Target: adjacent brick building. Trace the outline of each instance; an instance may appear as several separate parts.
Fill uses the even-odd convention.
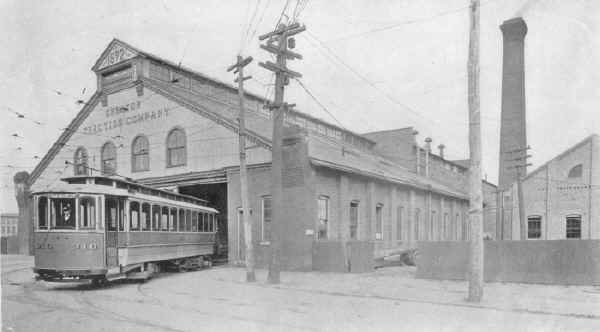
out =
[[[593,134],[528,174],[523,181],[524,206],[526,219],[526,234],[520,235],[517,193],[516,182],[503,194],[503,218],[501,225],[501,239],[543,239],[547,240],[564,239],[600,239],[600,136]]]

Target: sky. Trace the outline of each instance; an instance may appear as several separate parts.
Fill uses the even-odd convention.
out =
[[[294,81],[286,89],[286,101],[297,104],[297,109],[359,133],[412,126],[419,131],[418,140],[422,145],[425,137],[432,137],[434,146],[444,143],[447,159],[467,159],[468,153],[467,63],[469,21],[468,14],[469,0],[319,0],[239,0],[167,1],[155,0],[133,1],[65,1],[0,0],[0,98],[1,129],[0,150],[0,212],[17,212],[12,179],[17,171],[31,171],[81,108],[76,101],[89,98],[95,91],[96,79],[91,67],[111,40],[118,38],[136,47],[220,80],[233,83],[233,76],[225,70],[238,55],[253,56],[255,60],[244,72],[256,78],[247,82],[247,88],[258,95],[272,97],[273,75],[256,64],[271,57],[259,48],[258,36],[272,30],[283,12],[283,22],[294,17],[308,29],[297,36],[295,52],[302,53],[303,59],[288,63],[290,68],[303,74],[301,81],[315,99]],[[594,132],[600,135],[600,37],[600,0],[482,0],[480,53],[483,174],[494,184],[497,180],[502,58],[502,36],[498,26],[505,20],[522,15],[529,28],[525,45],[527,132],[534,169]]]

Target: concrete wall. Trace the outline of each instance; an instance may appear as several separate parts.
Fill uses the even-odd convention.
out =
[[[370,272],[374,270],[374,245],[373,241],[344,241],[328,240],[326,241],[315,241],[313,244],[313,270],[325,272],[352,272],[357,273],[366,272]]]
[[[484,281],[536,283],[572,285],[592,285],[600,283],[600,240],[553,240],[551,241],[485,241],[484,274]],[[419,242],[418,247],[417,270],[416,276],[420,278],[443,279],[466,279],[468,264],[468,242]]]

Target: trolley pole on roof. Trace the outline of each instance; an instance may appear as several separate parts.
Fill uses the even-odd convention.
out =
[[[260,66],[276,74],[274,103],[268,105],[272,112],[273,125],[272,140],[271,192],[272,198],[272,215],[273,219],[271,227],[271,259],[269,264],[268,277],[268,283],[276,284],[280,282],[280,263],[281,240],[283,233],[283,222],[282,153],[282,145],[284,118],[284,114],[288,108],[294,106],[284,103],[284,88],[289,82],[289,78],[301,77],[301,74],[290,70],[286,67],[286,59],[302,59],[301,55],[287,49],[295,47],[295,41],[292,37],[306,29],[298,23],[287,24],[280,24],[274,31],[260,36],[259,41],[267,40],[265,44],[259,46],[264,50],[276,55],[276,63],[268,61],[259,63]]]
[[[227,71],[233,71],[239,75],[235,80],[238,84],[239,108],[239,147],[240,169],[240,184],[242,207],[242,216],[244,228],[245,252],[246,278],[247,282],[256,282],[254,266],[255,265],[254,248],[252,237],[252,217],[250,209],[246,161],[246,136],[245,119],[244,96],[244,87],[243,82],[251,78],[251,76],[244,77],[243,71],[244,67],[250,63],[253,59],[251,56],[244,59],[241,55],[237,55],[237,62],[228,68]]]
[[[471,0],[470,9],[470,25],[468,67],[468,97],[469,119],[469,151],[470,155],[469,178],[469,221],[471,225],[471,234],[469,249],[469,274],[468,301],[475,302],[480,302],[483,295],[484,271],[483,217],[483,200],[481,166],[482,153],[481,138],[481,124],[479,91],[480,87],[479,78],[479,25],[479,0]]]

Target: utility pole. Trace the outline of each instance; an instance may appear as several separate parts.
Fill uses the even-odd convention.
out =
[[[246,139],[245,118],[244,95],[244,87],[243,82],[252,76],[244,77],[243,72],[244,67],[252,61],[252,57],[242,58],[242,55],[237,55],[237,62],[228,68],[227,71],[233,71],[239,75],[235,80],[238,84],[239,108],[239,146],[240,168],[240,183],[242,206],[242,217],[244,228],[244,235],[246,251],[245,257],[246,273],[246,282],[252,282],[256,281],[254,268],[255,260],[254,247],[252,237],[252,224],[253,224],[249,200],[246,160]]]
[[[479,65],[479,19],[480,15],[479,0],[471,0],[470,11],[470,25],[468,71],[468,96],[469,118],[469,146],[470,156],[469,179],[469,217],[471,225],[471,233],[469,263],[469,284],[468,301],[475,302],[480,302],[483,295],[483,278],[484,254],[482,222],[483,212],[481,163],[482,149],[481,143],[480,104],[479,92],[480,88],[479,77],[480,70]]]
[[[516,168],[517,195],[518,199],[519,226],[520,234],[520,240],[527,240],[527,227],[524,204],[524,197],[522,185],[523,178],[526,174],[526,167],[532,165],[531,163],[527,163],[527,159],[532,156],[526,153],[531,148],[529,146],[513,150],[505,152],[508,154],[519,154],[522,156],[508,160],[518,164],[511,166],[507,169]]]
[[[297,23],[287,25],[281,24],[273,31],[258,37],[261,41],[268,39],[265,45],[259,45],[262,49],[276,55],[276,63],[268,61],[259,63],[260,66],[276,74],[274,103],[267,106],[271,109],[273,122],[272,143],[271,189],[272,203],[271,242],[271,257],[268,274],[268,283],[275,284],[280,283],[280,258],[283,216],[282,181],[282,144],[284,117],[284,113],[290,105],[284,103],[284,86],[289,84],[289,78],[301,77],[301,74],[290,70],[286,67],[286,59],[302,59],[301,55],[287,49],[295,47],[295,40],[290,37],[305,30],[305,27]]]

